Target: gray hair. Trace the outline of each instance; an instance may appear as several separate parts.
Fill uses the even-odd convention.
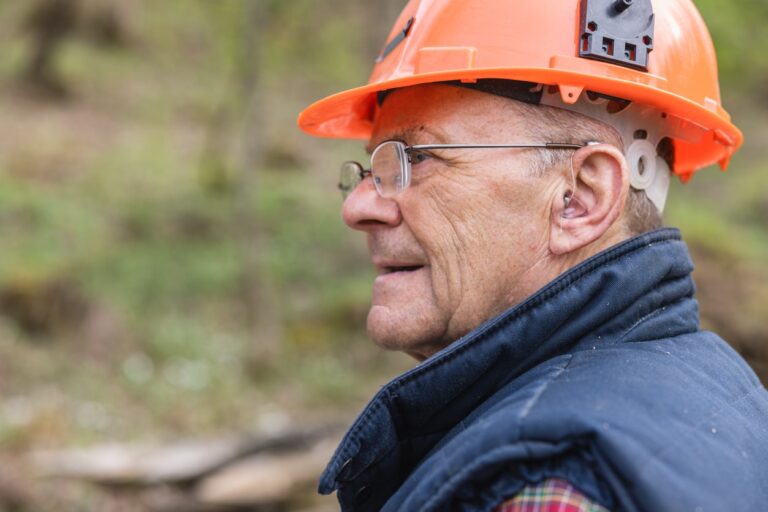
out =
[[[584,143],[594,140],[611,144],[619,148],[624,148],[620,134],[610,125],[575,112],[544,105],[537,106],[519,102],[514,102],[525,119],[538,119],[543,122],[533,123],[526,127],[530,135],[541,141]],[[648,197],[644,191],[630,188],[624,210],[624,216],[626,227],[630,235],[638,235],[662,227],[662,219],[659,210]],[[533,172],[541,173],[563,163],[571,157],[573,151],[563,150],[537,150],[531,154],[530,166]],[[674,148],[670,139],[664,139],[659,146],[659,154],[672,169],[674,161]]]

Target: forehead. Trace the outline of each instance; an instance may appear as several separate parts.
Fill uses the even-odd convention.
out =
[[[512,100],[473,90],[442,84],[431,84],[408,87],[394,91],[387,96],[375,121],[369,148],[384,140],[397,139],[410,143],[438,142],[470,142],[477,140],[488,142],[507,136],[509,132],[518,130],[523,122],[522,115]]]

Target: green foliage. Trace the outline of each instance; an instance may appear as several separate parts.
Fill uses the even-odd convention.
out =
[[[765,29],[765,24],[768,19],[768,3],[763,0],[743,0],[726,4],[717,0],[694,0],[706,21],[715,44],[721,78],[726,94],[731,95],[733,88],[747,92],[756,93],[760,84],[768,75],[768,60],[765,55],[765,49],[768,45],[768,33]]]
[[[1,91],[0,135],[29,129],[30,135],[0,142],[0,296],[21,289],[20,311],[0,316],[0,355],[13,366],[0,362],[0,394],[14,396],[32,412],[15,422],[0,422],[0,447],[129,437],[151,437],[248,426],[274,400],[289,408],[365,399],[372,376],[387,374],[386,369],[366,356],[369,345],[362,332],[371,276],[360,241],[348,235],[339,220],[339,203],[332,175],[318,172],[304,162],[343,160],[332,146],[311,148],[299,141],[292,125],[297,109],[310,98],[295,99],[283,85],[288,80],[294,89],[352,82],[365,74],[350,44],[359,34],[344,17],[316,20],[324,7],[312,1],[269,2],[263,56],[249,56],[243,52],[247,5],[243,0],[144,2],[140,8],[128,9],[128,46],[105,48],[77,35],[62,43],[53,66],[73,93],[68,103],[52,104],[10,89]],[[244,215],[256,219],[264,240],[260,257],[263,273],[274,286],[274,301],[283,325],[279,359],[266,369],[253,369],[249,360],[259,331],[248,324],[244,285],[251,262],[244,251],[249,235],[243,228]],[[251,59],[262,62],[263,85],[272,95],[264,112],[266,160],[275,169],[237,169],[236,147],[242,123],[241,72]],[[74,300],[82,318],[62,327],[51,323],[35,334],[22,323],[25,312],[59,300],[62,286],[65,300]],[[0,67],[0,79],[12,85],[29,54],[29,40],[8,29],[0,34],[7,55]],[[62,391],[42,400],[48,405],[37,412],[32,391],[53,382]],[[0,3],[1,25],[10,26],[24,10]],[[241,191],[241,172],[258,172],[255,188]]]

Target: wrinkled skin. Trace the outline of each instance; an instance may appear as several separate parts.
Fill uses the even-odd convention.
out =
[[[384,348],[404,351],[421,360],[435,353],[482,323],[518,303],[585,256],[584,244],[567,241],[567,249],[554,255],[552,233],[569,234],[569,226],[553,226],[553,219],[571,215],[563,210],[563,193],[574,186],[569,165],[540,174],[530,171],[531,149],[452,149],[433,152],[430,157],[413,166],[411,187],[393,198],[379,198],[369,177],[346,199],[342,214],[347,225],[366,234],[371,257],[377,272],[367,324],[370,337]],[[435,143],[514,143],[541,142],[526,134],[526,122],[506,99],[479,92],[443,85],[424,85],[395,91],[384,101],[368,148],[388,139],[404,140],[408,145]],[[589,247],[590,254],[616,241],[613,236]],[[569,208],[583,218],[590,213],[574,202]],[[397,272],[400,267],[417,268]]]

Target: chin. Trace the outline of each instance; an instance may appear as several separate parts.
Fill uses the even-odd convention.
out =
[[[401,312],[387,306],[375,305],[370,309],[367,319],[367,327],[368,335],[374,343],[385,350],[396,351],[401,351],[419,360],[425,359],[448,344],[438,341],[445,330],[439,326],[437,319],[416,313],[412,308],[407,312]]]

